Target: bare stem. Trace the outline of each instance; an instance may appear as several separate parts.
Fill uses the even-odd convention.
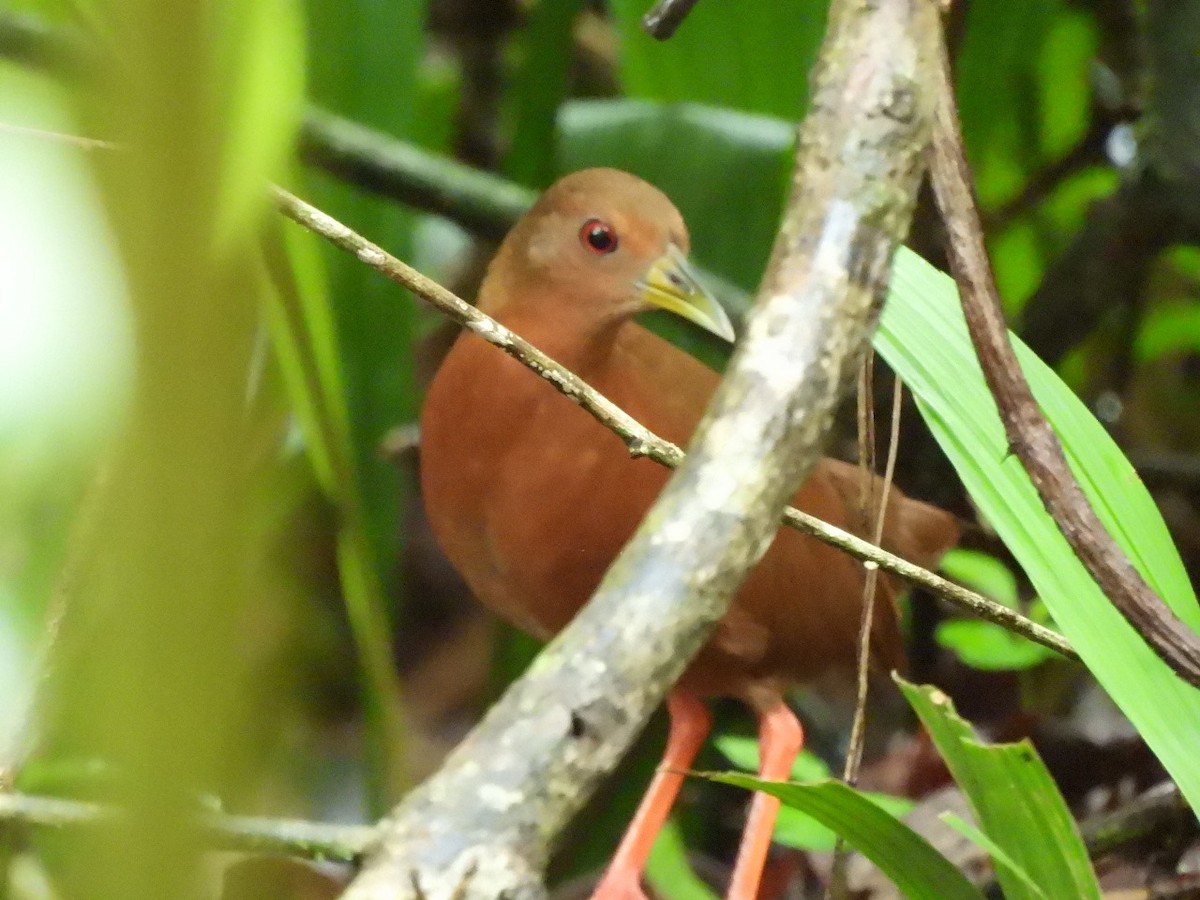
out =
[[[360,825],[336,825],[299,820],[217,814],[198,814],[195,818],[201,829],[201,839],[215,849],[245,852],[270,852],[317,860],[344,862],[356,862],[365,854],[376,838],[376,828]],[[0,827],[31,827],[57,830],[84,827],[100,827],[119,823],[124,815],[121,810],[103,804],[16,793],[0,792]]]

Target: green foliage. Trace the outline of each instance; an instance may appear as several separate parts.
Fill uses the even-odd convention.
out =
[[[15,6],[79,28],[123,59],[111,83],[71,89],[4,63],[0,69],[0,123],[116,141],[131,151],[92,150],[0,130],[0,346],[0,676],[0,769],[26,750],[35,663],[58,589],[74,599],[59,643],[43,744],[22,785],[79,787],[150,807],[120,854],[83,855],[62,884],[94,896],[183,896],[195,850],[172,825],[163,797],[215,790],[234,800],[259,731],[245,730],[252,695],[270,695],[249,643],[302,619],[312,597],[296,584],[306,561],[278,552],[289,518],[314,489],[331,508],[341,591],[363,676],[373,812],[397,794],[405,748],[390,654],[400,591],[395,575],[406,484],[376,452],[380,437],[419,409],[413,342],[430,324],[408,297],[352,259],[272,222],[263,269],[264,183],[283,176],[307,82],[307,99],[424,147],[447,153],[458,136],[467,77],[445,44],[429,42],[426,0],[306,0],[302,11],[290,0],[163,6],[150,1],[19,0]],[[580,80],[575,26],[595,5],[541,0],[498,46],[497,156],[506,175],[532,187],[584,165],[619,165],[658,183],[685,212],[699,263],[730,284],[735,307],[758,285],[782,207],[808,72],[825,25],[826,4],[815,0],[702,2],[669,44],[654,42],[639,30],[648,0],[612,1],[618,97]],[[903,253],[877,347],[902,375],[978,504],[1030,577],[1038,594],[1026,611],[1061,628],[1194,803],[1200,802],[1200,777],[1192,760],[1200,729],[1200,700],[1153,656],[1079,568],[1010,455],[972,358],[947,280]],[[978,0],[967,5],[956,69],[967,141],[985,208],[1002,216],[989,239],[1006,304],[1017,311],[1083,223],[1090,203],[1113,192],[1120,176],[1112,167],[1085,166],[1024,207],[1005,208],[1089,133],[1096,56],[1107,53],[1093,11],[1066,0]],[[1123,456],[1056,377],[1022,351],[1036,390],[1107,524],[1157,590],[1195,628],[1200,612],[1158,513]],[[1021,813],[995,797],[995,784],[1026,791],[1056,830],[1068,827],[1041,770],[1015,751],[983,749],[942,723],[960,783],[983,794],[983,830],[955,823],[994,856],[1010,896],[1091,896],[1073,835],[1054,858],[1038,855]],[[793,846],[826,847],[838,829],[920,896],[978,896],[872,800],[830,784],[791,786],[778,835]],[[465,238],[443,223],[307,171],[304,193],[375,241],[429,269],[461,254]],[[1165,257],[1131,353],[1134,366],[1174,369],[1200,346],[1196,252],[1181,248]],[[1049,653],[984,621],[944,622],[937,638],[970,665],[990,669],[1033,668]],[[956,578],[1016,608],[1016,576],[986,556],[954,554],[946,565]],[[667,831],[651,863],[650,880],[681,891],[691,821]],[[1190,411],[1196,389],[1183,377],[1151,382],[1147,392]],[[588,863],[612,845],[611,811],[576,857]],[[754,769],[754,741],[723,736],[718,745],[738,766]],[[718,365],[721,353],[708,338],[675,326],[679,342]],[[1090,346],[1072,360],[1075,384],[1106,363]],[[493,666],[507,680],[529,654],[526,641]],[[828,771],[809,753],[792,773],[799,781],[825,778]],[[103,456],[105,477],[83,504],[84,487]],[[297,418],[305,457],[299,457],[289,416]],[[103,778],[79,778],[104,756]],[[270,353],[258,343],[265,310]]]
[[[939,644],[955,652],[965,664],[983,670],[1026,670],[1057,656],[1053,651],[1017,635],[994,623],[983,620],[962,618],[943,621],[937,626],[936,637]],[[1018,609],[1017,582],[1012,572],[1000,561],[984,553],[955,548],[942,560],[941,569],[944,575],[1012,609]],[[1044,603],[1036,598],[1023,612],[1039,624],[1050,625]]]
[[[356,642],[365,684],[365,707],[368,726],[367,754],[373,797],[380,806],[404,788],[405,773],[401,764],[404,734],[399,686],[390,652],[391,635],[376,558],[372,551],[356,470],[344,386],[339,363],[339,342],[315,237],[294,226],[277,223],[266,246],[273,287],[266,307],[273,348],[292,406],[301,422],[307,453],[324,497],[338,512],[337,557],[344,602]]]
[[[686,23],[668,43],[657,42],[642,30],[640,21],[648,6],[640,0],[615,0],[612,4],[621,43],[619,66],[622,85],[627,96],[671,102],[696,102],[773,115],[795,122],[804,111],[807,91],[804,78],[779,78],[781,60],[798,73],[809,71],[824,32],[826,3],[805,0],[783,3],[772,0],[743,0],[735,17],[717,4],[700,4],[690,13]]]
[[[687,850],[680,827],[676,820],[668,820],[656,841],[647,864],[646,879],[655,889],[672,900],[715,900],[717,895],[694,873],[687,861]]]
[[[789,806],[782,807],[777,820],[774,837],[777,843],[798,849],[826,852],[833,851],[837,837],[831,829],[805,811]],[[758,742],[754,739],[728,734],[717,736],[715,742],[719,750],[735,765],[752,774],[758,770]],[[821,781],[832,777],[828,766],[810,750],[803,750],[793,764],[789,780],[795,782],[808,782]],[[859,794],[896,818],[903,816],[915,805],[906,798],[875,792],[864,791]]]
[[[1129,626],[1090,578],[1050,519],[1019,462],[1009,452],[1001,424],[972,350],[952,281],[909,252],[897,256],[891,295],[876,340],[876,347],[915,394],[921,412],[977,504],[1023,567],[1060,627],[1104,688],[1132,721],[1188,797],[1200,800],[1200,774],[1194,764],[1194,746],[1200,735],[1200,692],[1180,680]],[[1036,397],[1060,437],[1074,473],[1107,528],[1147,580],[1185,622],[1195,629],[1200,623],[1200,609],[1159,512],[1127,460],[1091,414],[1059,378],[1014,338],[1018,354]]]
[[[398,473],[378,452],[379,441],[395,425],[413,420],[418,405],[413,366],[413,343],[417,326],[416,307],[394,285],[334,248],[323,247],[337,332],[358,485],[371,557],[357,564],[377,573],[385,590],[394,587],[386,561],[397,556],[400,538],[398,501],[404,487]],[[393,135],[424,144],[427,138],[446,134],[442,124],[451,112],[442,107],[442,118],[415,116],[426,92],[439,90],[445,76],[424,68],[426,0],[379,4],[363,0],[307,0],[310,45],[309,96],[322,106]],[[323,208],[390,250],[407,257],[412,252],[416,214],[321,177],[313,179],[311,197]]]
[[[69,572],[69,602],[56,647],[53,714],[45,724],[44,753],[103,758],[117,776],[108,788],[114,799],[139,811],[118,831],[75,838],[54,869],[62,894],[77,897],[192,896],[200,875],[200,850],[179,812],[188,797],[213,790],[236,801],[253,751],[244,738],[259,691],[255,658],[239,641],[250,609],[270,618],[291,583],[269,548],[268,525],[283,494],[272,494],[273,452],[282,438],[270,379],[249,381],[264,285],[256,253],[258,231],[269,207],[262,186],[277,176],[289,147],[302,93],[297,11],[283,1],[256,6],[230,2],[177,8],[165,17],[154,2],[97,4],[94,20],[119,65],[76,97],[80,112],[69,130],[104,136],[122,148],[92,154],[94,185],[119,254],[136,340],[131,356],[136,378],[127,418],[76,532]]]
[[[982,745],[967,723],[957,716],[949,699],[937,689],[898,680],[904,693],[923,723],[970,803],[997,864],[997,874],[1008,900],[1045,900],[1056,896],[1099,900],[1100,891],[1075,823],[1051,776],[1029,741],[1004,745]]]
[[[803,811],[846,839],[848,843],[878,866],[910,900],[979,900],[983,896],[957,868],[918,834],[855,790],[838,781],[828,781],[806,785],[761,781],[748,775],[731,774],[707,774],[710,779],[752,790],[760,790],[777,797],[789,807]]]

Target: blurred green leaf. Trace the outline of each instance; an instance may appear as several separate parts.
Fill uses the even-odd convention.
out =
[[[746,775],[731,773],[702,773],[703,777],[752,790],[760,790],[777,797],[789,807],[805,812],[844,838],[848,843],[878,866],[910,900],[981,900],[982,895],[954,865],[913,830],[855,790],[838,781],[828,781],[807,785],[763,781]]]
[[[951,650],[968,666],[987,671],[1020,670],[1031,668],[1057,655],[1051,651],[991,622],[975,619],[954,619],[938,623],[935,637],[940,645]],[[941,563],[942,572],[952,579],[971,588],[1012,609],[1018,609],[1017,581],[1013,573],[1000,561],[986,553],[958,548],[950,551]]]
[[[732,763],[739,768],[752,773],[759,770],[759,747],[757,739],[739,735],[725,733],[717,736],[714,740],[715,747]],[[790,779],[794,781],[813,781],[830,777],[829,767],[813,751],[805,749],[798,754],[791,768]]]
[[[127,286],[89,165],[88,150],[70,137],[80,131],[68,94],[55,84],[15,66],[0,65],[0,268],[4,282],[0,290],[0,633],[0,680],[8,686],[0,700],[0,768],[14,765],[31,741],[28,718],[37,680],[37,645],[44,642],[54,589],[60,583],[82,497],[98,462],[128,414],[133,378],[133,325],[128,308]]]
[[[939,623],[936,632],[937,644],[953,651],[965,665],[984,671],[1000,671],[1028,669],[1057,656],[1053,651],[1019,636],[992,622],[976,620],[958,619]]]
[[[1039,144],[1042,160],[1054,160],[1066,155],[1085,135],[1091,118],[1091,67],[1097,55],[1097,39],[1095,22],[1086,10],[1060,6],[1046,31],[1041,53],[1033,61],[1038,87],[1037,101]]]
[[[97,17],[115,62],[78,92],[79,131],[118,142],[121,149],[92,153],[112,238],[119,249],[136,324],[133,363],[136,376],[131,421],[105,467],[92,537],[70,587],[70,624],[56,641],[47,753],[101,756],[119,773],[114,800],[137,812],[115,828],[75,835],[55,872],[63,896],[145,898],[194,896],[202,879],[201,847],[179,812],[198,793],[215,792],[241,804],[259,750],[246,733],[258,700],[278,700],[258,665],[271,646],[259,629],[277,620],[274,602],[283,593],[280,561],[266,553],[269,487],[282,437],[275,418],[261,416],[255,381],[264,282],[257,253],[267,191],[292,140],[287,112],[300,106],[294,10],[274,5],[280,21],[265,23],[233,0],[171,6],[168,15],[156,0],[97,4]]]
[[[655,841],[646,869],[646,879],[654,889],[672,900],[716,900],[717,895],[693,871],[687,860],[687,851],[679,824],[673,819],[669,819]]]
[[[226,106],[225,117],[228,127],[224,137],[216,245],[224,250],[231,241],[245,235],[264,209],[263,173],[280,173],[290,153],[301,112],[304,84],[304,39],[299,10],[294,0],[256,0],[218,7],[218,14],[227,19],[218,26],[233,37],[219,45],[220,53],[214,58],[211,78]]]
[[[640,20],[649,7],[645,0],[613,0],[611,5],[620,38],[619,75],[627,96],[672,102],[695,102],[778,116],[795,123],[802,115],[807,101],[807,74],[814,61],[824,32],[827,4],[818,0],[795,0],[785,3],[774,0],[742,0],[734,7],[719,3],[698,4],[668,42],[656,41],[642,29]]]
[[[941,753],[959,787],[963,790],[988,839],[1003,851],[996,870],[1007,900],[1043,900],[1047,897],[1100,898],[1100,893],[1087,853],[1073,818],[1047,769],[1029,742],[999,745],[981,745],[968,723],[958,717],[948,697],[934,687],[913,685],[897,677],[897,682]]]
[[[543,189],[552,181],[555,173],[556,113],[568,94],[574,50],[573,25],[582,7],[582,0],[539,0],[530,10],[526,27],[520,32],[518,48],[520,56],[508,95],[512,108],[512,139],[503,166],[505,174],[522,184]]]
[[[967,6],[955,73],[964,137],[979,198],[985,208],[993,209],[1018,196],[1049,165],[1062,159],[1084,136],[1091,120],[1090,79],[1096,39],[1092,13],[1074,9],[1064,0],[980,0]],[[1071,200],[1068,208],[1060,201],[1052,219],[1043,219],[1044,196],[1035,196],[1026,210],[999,232],[988,235],[998,285],[1007,311],[1018,312],[1041,281],[1047,264],[1072,236],[1088,207],[1088,200],[1077,192],[1061,195]],[[1059,193],[1042,189],[1040,195]]]
[[[1153,652],[1100,591],[1051,521],[1018,460],[1013,457],[970,343],[952,280],[904,249],[897,256],[889,300],[874,345],[915,394],[920,411],[981,510],[1022,565],[1055,620],[1094,675],[1142,735],[1189,799],[1200,803],[1200,771],[1193,763],[1200,736],[1200,692],[1180,680]],[[1131,466],[1102,427],[1056,375],[1014,338],[1014,344],[1038,401],[1063,442],[1071,466],[1102,521],[1154,589],[1190,627],[1200,626],[1200,608],[1159,512]]]
[[[1140,362],[1151,362],[1167,355],[1182,352],[1200,353],[1200,307],[1193,301],[1178,301],[1157,306],[1146,313],[1134,345],[1134,353]]]
[[[991,599],[1012,609],[1017,608],[1018,596],[1016,577],[1006,565],[995,557],[981,551],[956,548],[948,552],[941,562],[940,567],[944,575],[983,594]]]

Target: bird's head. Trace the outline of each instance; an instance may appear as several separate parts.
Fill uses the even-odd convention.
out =
[[[728,340],[733,340],[733,329],[727,314],[697,279],[687,261],[690,240],[681,214],[661,191],[637,177],[615,169],[599,168],[572,173],[551,186],[507,236],[490,269],[481,294],[481,309],[500,315],[514,304],[553,304],[555,308],[538,311],[563,323],[574,322],[587,329],[625,320],[644,310],[660,308],[679,315]]]

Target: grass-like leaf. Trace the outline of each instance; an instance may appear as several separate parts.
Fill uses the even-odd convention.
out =
[[[897,255],[891,295],[874,345],[913,391],[923,415],[977,504],[1024,568],[1057,623],[1094,675],[1137,728],[1193,804],[1200,802],[1200,769],[1193,764],[1200,735],[1200,693],[1173,674],[1109,602],[1079,562],[1044,509],[1020,462],[1009,453],[1005,435],[972,349],[952,281],[907,250]],[[1014,337],[1018,354],[1036,397],[1060,437],[1077,478],[1104,523],[1154,589],[1193,628],[1200,626],[1200,608],[1158,510],[1131,466],[1102,427],[1063,382]]]
[[[848,843],[878,866],[910,900],[981,900],[982,894],[952,863],[916,832],[855,790],[838,781],[831,780],[807,785],[762,781],[751,776],[733,773],[706,773],[703,777],[752,790],[761,790],[779,798],[788,807],[802,811],[843,837]]]
[[[958,717],[948,697],[934,687],[914,685],[897,678],[899,685],[934,741],[956,781],[965,794],[988,839],[998,847],[997,874],[1008,900],[1043,900],[1047,897],[1100,898],[1100,893],[1085,848],[1072,816],[1048,771],[1029,741],[999,745],[981,745],[968,723]]]

